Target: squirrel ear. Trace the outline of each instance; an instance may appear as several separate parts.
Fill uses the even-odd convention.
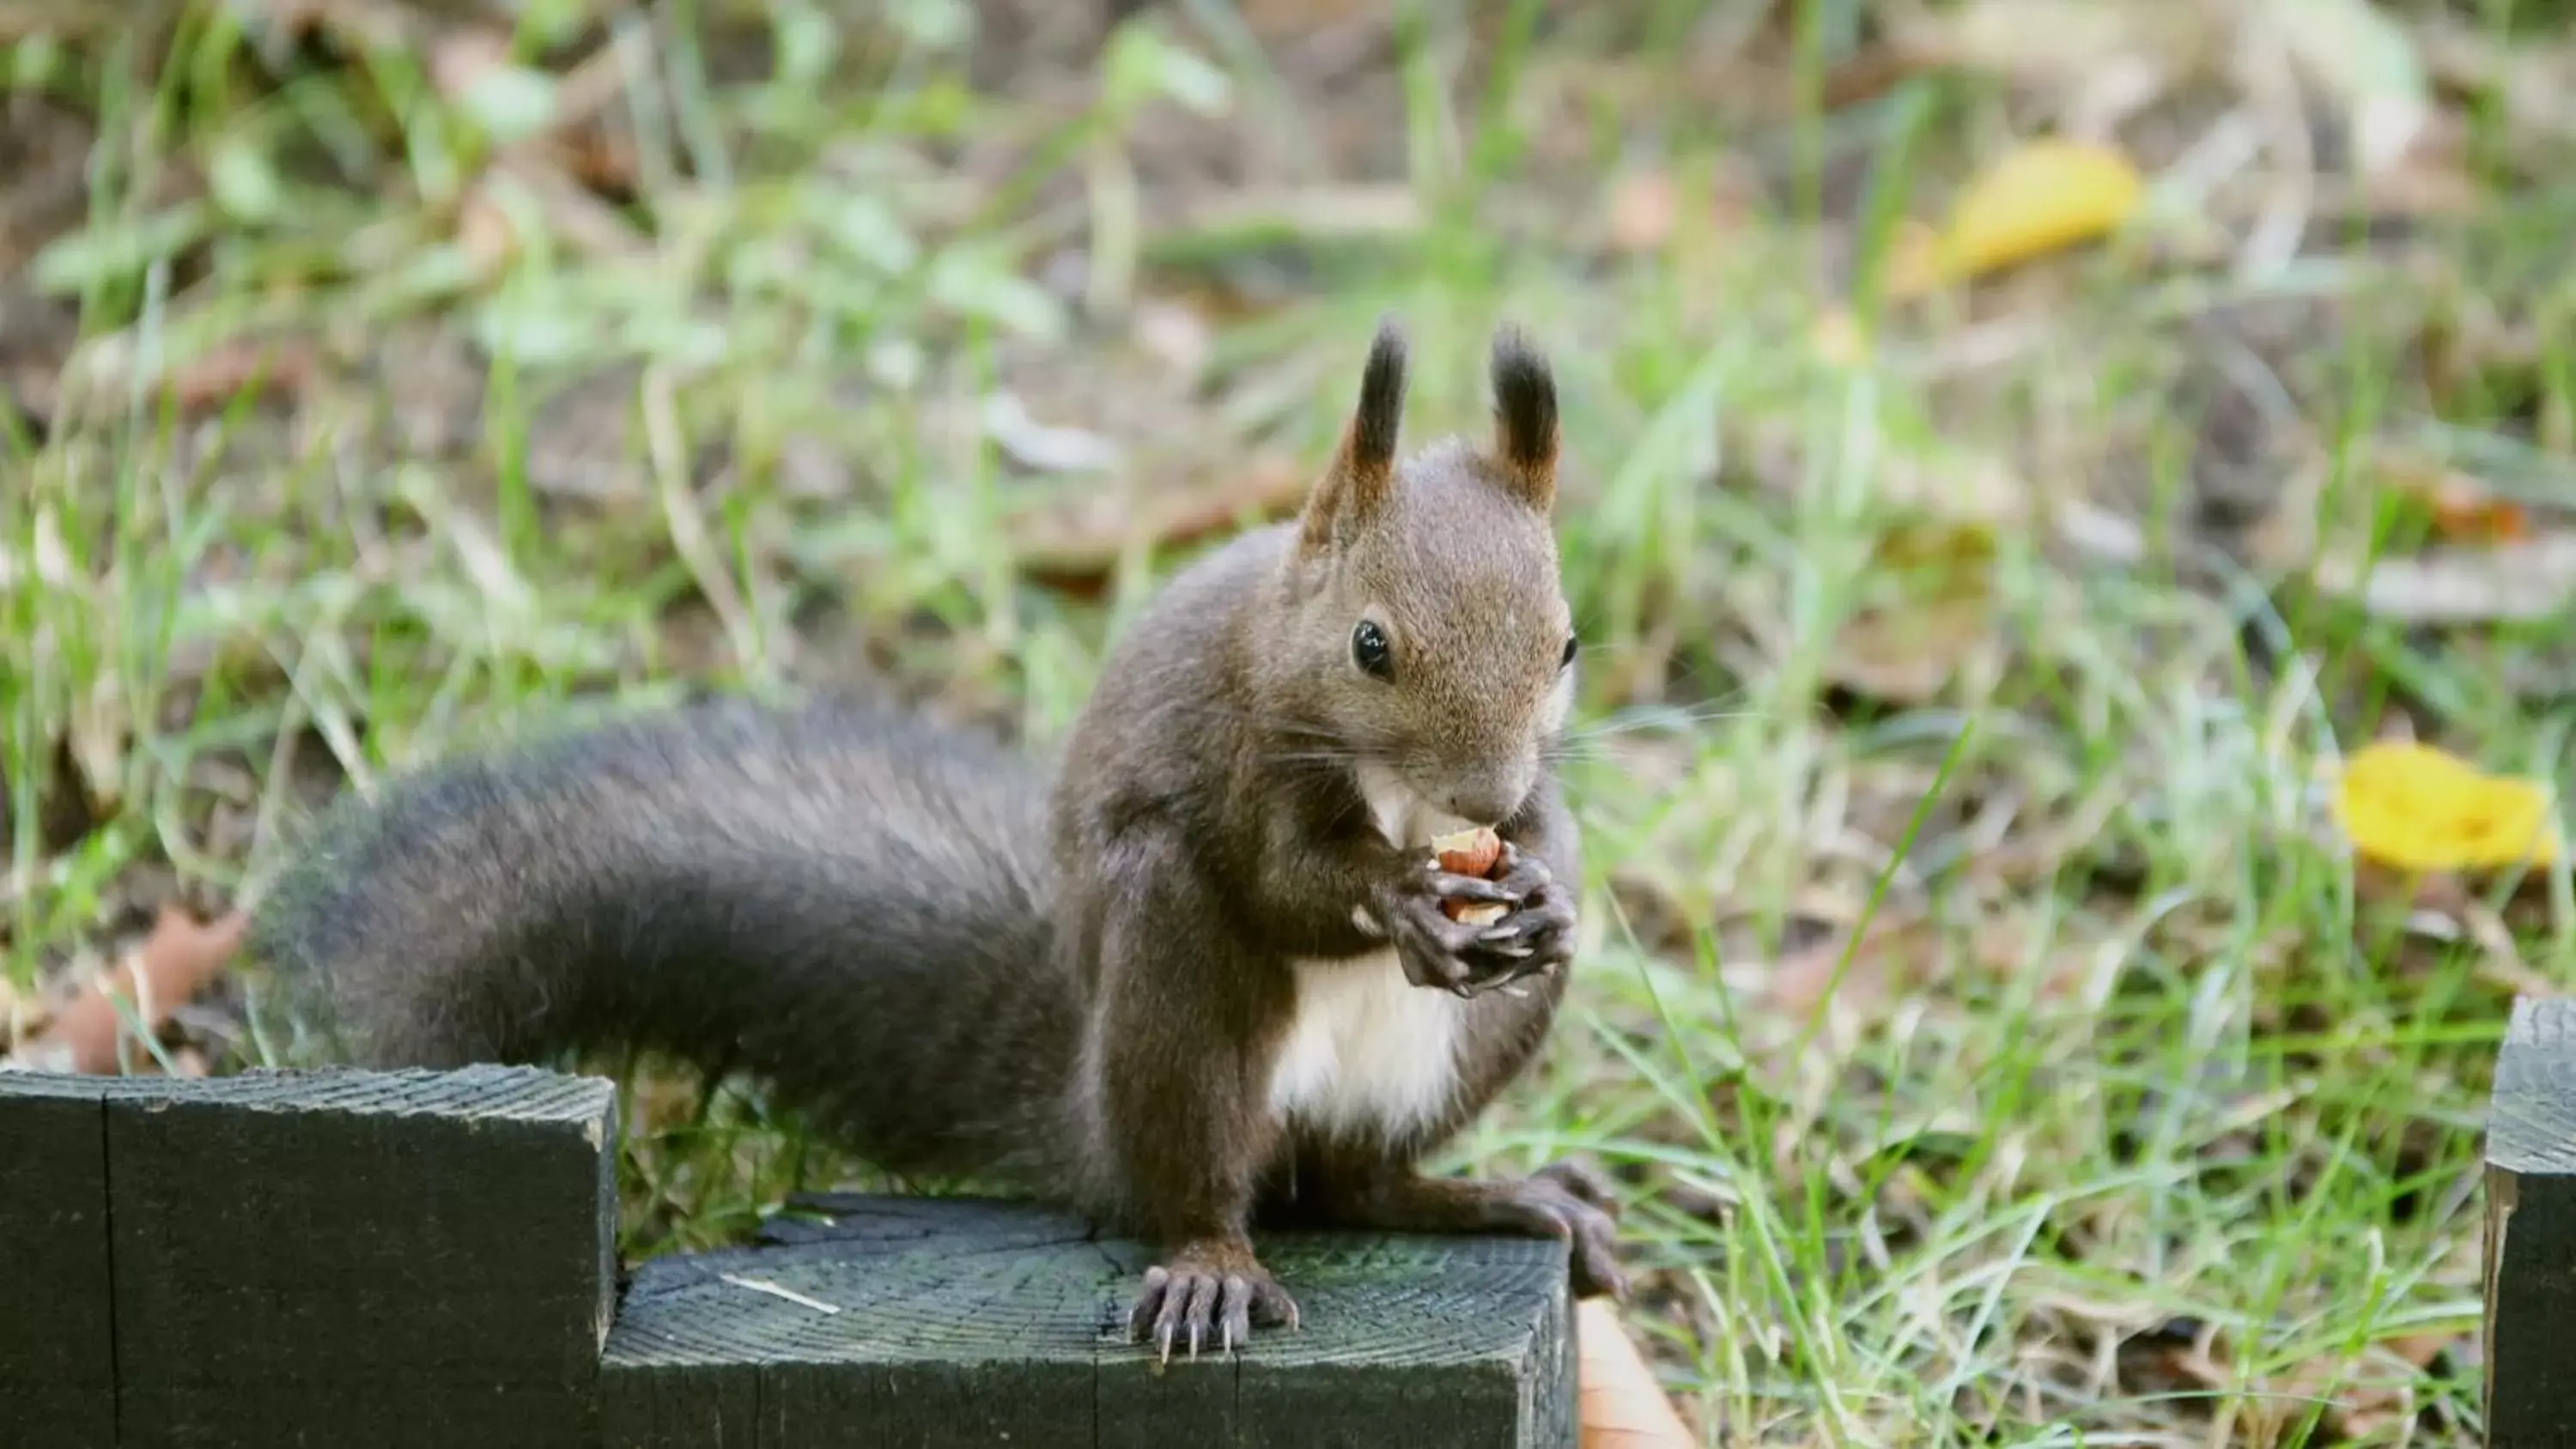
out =
[[[1330,467],[1315,488],[1305,508],[1303,540],[1308,549],[1323,547],[1343,521],[1368,518],[1382,508],[1392,491],[1396,449],[1406,385],[1406,347],[1401,330],[1391,317],[1381,319],[1364,367],[1357,406],[1346,424]]]
[[[1490,369],[1495,415],[1495,454],[1510,488],[1542,513],[1553,507],[1560,435],[1555,392],[1550,364],[1518,327],[1506,325],[1493,338]]]

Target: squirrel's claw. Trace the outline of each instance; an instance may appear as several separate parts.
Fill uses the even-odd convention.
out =
[[[1571,961],[1576,911],[1565,893],[1543,884],[1535,888],[1523,905],[1483,931],[1469,954],[1476,969],[1467,982],[1478,991],[1509,985],[1526,977],[1547,975]],[[1534,857],[1524,858],[1541,872],[1545,866]]]
[[[1241,1275],[1229,1275],[1224,1281],[1221,1302],[1220,1334],[1222,1351],[1230,1352],[1249,1341],[1251,1334],[1250,1316],[1254,1295],[1251,1283]]]
[[[1509,882],[1434,870],[1429,873],[1425,882],[1426,892],[1435,903],[1442,900],[1511,905],[1520,905],[1525,893],[1512,887]]]
[[[1188,1357],[1195,1360],[1212,1340],[1219,1351],[1230,1354],[1248,1345],[1255,1322],[1298,1328],[1300,1315],[1292,1298],[1257,1265],[1226,1267],[1183,1256],[1170,1265],[1149,1267],[1128,1315],[1128,1342],[1135,1342],[1151,1334],[1159,1367],[1168,1365],[1176,1347],[1186,1344]]]

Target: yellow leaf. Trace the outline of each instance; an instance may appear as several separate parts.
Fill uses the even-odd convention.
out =
[[[2359,855],[2400,870],[2421,871],[2551,863],[2560,846],[2547,788],[2540,781],[2487,776],[2464,761],[2432,747],[2410,742],[2382,741],[2367,746],[2346,759],[2338,793],[2339,821]]]
[[[1888,290],[1894,297],[1914,296],[1946,283],[2091,241],[2118,229],[2135,213],[2145,191],[2141,175],[2125,156],[2111,148],[2064,140],[2042,140],[2013,151],[1973,180],[1955,201],[1941,230],[1904,237],[1891,261]]]

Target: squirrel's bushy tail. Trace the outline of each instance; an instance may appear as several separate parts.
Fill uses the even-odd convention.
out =
[[[455,758],[393,783],[374,803],[339,802],[255,910],[250,947],[288,986],[288,998],[359,1063],[386,1066],[546,1060],[569,1050],[636,1046],[663,1052],[715,1072],[746,1070],[883,1166],[926,1173],[1035,1170],[1066,1145],[1059,1100],[1077,1048],[1080,1010],[1049,956],[1046,782],[1040,769],[992,741],[881,706],[834,700],[778,709],[731,700],[618,723],[489,756]]]

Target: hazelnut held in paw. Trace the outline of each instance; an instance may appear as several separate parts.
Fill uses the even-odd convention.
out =
[[[1489,828],[1479,827],[1436,837],[1431,841],[1441,871],[1488,880],[1502,859],[1503,845],[1498,835]],[[1489,925],[1504,918],[1509,908],[1501,903],[1449,900],[1442,901],[1442,910],[1450,919],[1473,925]]]

